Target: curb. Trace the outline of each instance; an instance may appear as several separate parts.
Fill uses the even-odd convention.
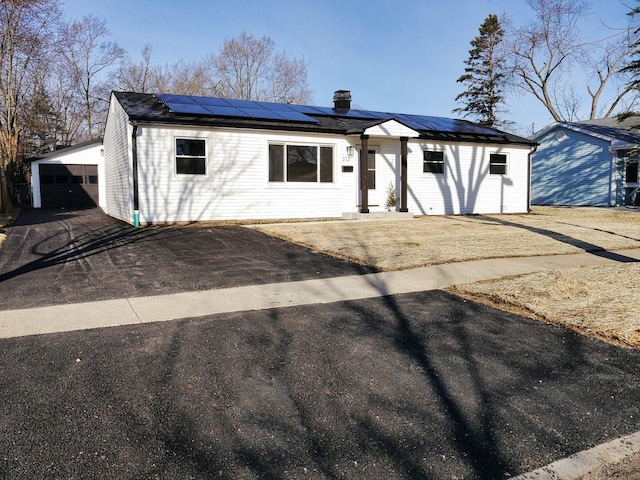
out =
[[[578,480],[589,474],[594,473],[596,469],[605,465],[619,462],[632,455],[640,452],[640,431],[577,453],[566,458],[559,460],[537,470],[511,478],[510,480]]]

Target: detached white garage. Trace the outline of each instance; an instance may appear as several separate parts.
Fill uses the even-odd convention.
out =
[[[102,139],[95,139],[86,142],[28,159],[31,164],[31,181],[34,208],[79,208],[100,206],[105,207],[104,165]]]

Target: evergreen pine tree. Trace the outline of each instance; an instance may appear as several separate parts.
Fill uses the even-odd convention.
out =
[[[640,27],[637,27],[634,31],[635,38],[632,44],[633,51],[629,54],[633,59],[625,66],[621,70],[621,72],[631,74],[631,79],[629,82],[629,86],[637,90],[640,89]],[[626,14],[635,19],[640,15],[640,7],[639,5]],[[637,0],[639,4],[640,0]]]
[[[473,48],[469,52],[469,58],[463,62],[467,65],[464,75],[460,76],[457,81],[464,84],[467,89],[456,97],[456,101],[463,103],[464,107],[456,108],[452,112],[464,114],[464,117],[473,116],[478,123],[490,127],[503,126],[506,122],[500,120],[499,115],[502,111],[501,107],[504,102],[503,92],[506,80],[505,73],[505,57],[501,53],[499,48],[504,36],[504,31],[501,26],[497,15],[491,13],[484,21],[479,29],[480,35],[470,42]]]

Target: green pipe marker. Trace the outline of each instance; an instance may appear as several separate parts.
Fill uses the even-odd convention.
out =
[[[139,210],[135,210],[134,213],[134,227],[137,228],[140,226],[140,214]]]

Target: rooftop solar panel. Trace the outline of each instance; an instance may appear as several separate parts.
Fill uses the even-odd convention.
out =
[[[338,112],[332,108],[326,107],[321,107],[315,106],[311,108],[313,108],[318,111],[318,114],[328,115],[333,116],[337,115]]]
[[[389,113],[373,111],[367,111],[363,112],[368,116],[366,118],[391,119],[391,115]]]
[[[175,113],[193,115],[211,115],[229,117],[287,121],[317,123],[315,119],[299,112],[287,105],[265,102],[257,102],[233,99],[225,99],[210,97],[171,95],[158,95],[158,99]]]
[[[234,117],[249,118],[250,115],[237,108],[233,107],[217,106],[207,106],[207,110],[208,110],[210,114],[222,116]]]
[[[319,123],[316,119],[302,113],[293,111],[288,112],[282,111],[277,112],[287,120],[297,122],[302,122]]]
[[[310,106],[302,105],[293,105],[293,104],[289,106],[294,109],[296,111],[300,113],[307,114],[320,114],[322,113],[318,108]]]
[[[271,119],[282,120],[286,118],[282,116],[276,112],[270,111],[263,108],[242,108],[238,109],[248,114],[250,117],[260,119]]]
[[[260,102],[256,101],[254,103],[262,108],[264,108],[271,111],[295,111],[293,107],[291,106],[292,105],[267,102]]]
[[[177,103],[169,102],[164,102],[166,106],[170,108],[173,112],[178,113],[184,114],[201,115],[210,115],[210,112],[204,107],[200,105],[196,104]]]
[[[174,112],[180,114],[208,116],[207,115],[282,121],[319,123],[313,116],[323,116],[349,118],[361,120],[370,119],[374,120],[378,119],[385,120],[394,119],[415,130],[448,133],[483,135],[494,135],[498,132],[491,129],[462,120],[418,115],[388,113],[353,109],[345,110],[338,110],[328,107],[262,102],[237,99],[226,99],[210,97],[162,94],[156,97]]]
[[[206,106],[224,106],[228,107],[231,106],[229,102],[224,99],[220,98],[208,97],[192,97],[198,104]]]
[[[237,99],[226,99],[226,100],[232,107],[239,108],[264,108],[257,104],[257,102],[247,100]]]
[[[403,119],[398,121],[400,121],[400,122],[408,127],[413,129],[417,131],[425,130],[426,129],[430,129],[423,124],[412,119]]]
[[[166,104],[171,103],[193,104],[197,103],[189,96],[164,94],[157,95],[157,97],[160,101]]]
[[[364,111],[356,110],[349,110],[342,112],[343,111],[334,110],[334,115],[344,116],[350,118],[355,118],[376,119],[380,119],[381,117],[373,114],[373,112]]]

